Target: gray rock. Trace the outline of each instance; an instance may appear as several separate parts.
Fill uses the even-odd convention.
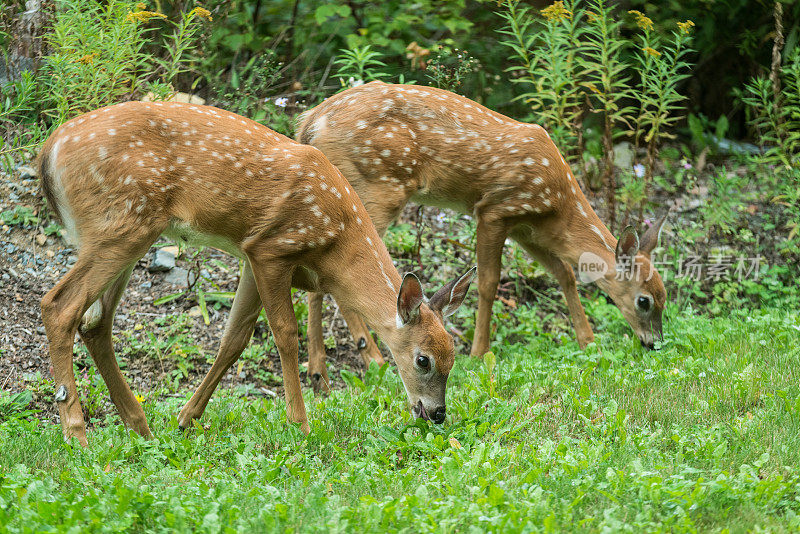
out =
[[[18,168],[21,179],[27,179],[32,178],[37,176],[36,170],[29,166],[23,165]]]
[[[156,249],[154,253],[150,264],[148,267],[148,272],[162,272],[169,271],[175,268],[175,255],[162,249]]]
[[[626,170],[630,170],[632,168],[634,157],[634,152],[630,143],[626,141],[623,141],[614,145],[614,165],[619,168]]]
[[[66,264],[68,267],[73,265],[77,262],[77,258],[78,259],[76,255],[69,255],[66,260]]]
[[[182,268],[178,267],[168,272],[164,278],[164,282],[176,285],[187,286],[187,279],[189,285],[193,284],[195,276],[194,273]]]

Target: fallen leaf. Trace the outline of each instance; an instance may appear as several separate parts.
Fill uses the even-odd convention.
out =
[[[501,296],[498,296],[498,298],[502,303],[511,308],[514,309],[517,307],[517,304],[514,298],[505,298]]]

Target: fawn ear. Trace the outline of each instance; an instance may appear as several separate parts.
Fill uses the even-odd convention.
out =
[[[639,250],[640,243],[638,235],[632,226],[627,226],[624,230],[618,241],[616,249],[616,260],[619,261],[623,258],[633,258]]]
[[[649,254],[655,249],[659,241],[663,225],[666,220],[668,213],[667,212],[647,230],[640,240],[640,251]]]
[[[424,300],[424,296],[419,279],[412,273],[406,273],[403,279],[397,300],[397,315],[403,326],[415,321],[419,318],[419,310],[420,306]]]
[[[443,316],[447,317],[453,314],[463,302],[471,283],[476,275],[476,267],[472,267],[471,269],[461,276],[453,279],[435,293],[431,299],[429,304],[432,310],[441,311]]]

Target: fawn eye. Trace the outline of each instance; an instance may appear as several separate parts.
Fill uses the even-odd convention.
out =
[[[419,368],[424,370],[427,371],[430,369],[430,359],[426,356],[422,355],[418,355],[416,358],[416,364]]]
[[[642,311],[647,312],[650,308],[651,304],[651,300],[647,297],[643,296],[639,296],[636,301],[637,307]]]

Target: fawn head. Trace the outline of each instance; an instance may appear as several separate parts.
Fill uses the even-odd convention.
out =
[[[645,232],[641,239],[631,225],[624,230],[617,243],[615,254],[616,266],[615,272],[611,272],[606,275],[607,292],[633,329],[643,346],[649,349],[655,349],[655,342],[663,340],[662,327],[662,317],[666,299],[666,293],[661,277],[652,264],[650,253],[657,246],[662,226],[666,219],[666,214]]]
[[[420,417],[438,424],[443,423],[446,415],[445,394],[447,379],[454,362],[454,343],[452,337],[445,329],[444,318],[454,313],[463,301],[477,270],[473,267],[465,274],[452,280],[437,291],[429,301],[425,298],[419,279],[411,273],[405,274],[397,299],[397,323],[399,339],[393,348],[393,353],[415,417]]]

